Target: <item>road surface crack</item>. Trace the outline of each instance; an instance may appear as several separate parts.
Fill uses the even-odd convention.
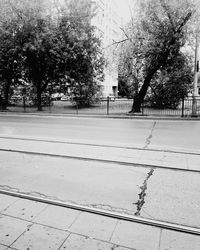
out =
[[[82,204],[79,204],[79,205],[91,207],[96,209],[100,209],[112,212],[123,214],[129,215],[133,215],[134,213],[133,211],[123,208],[117,207],[107,204],[91,204],[86,203]]]
[[[134,215],[134,211],[131,211],[127,209],[113,206],[108,204],[93,204],[81,203],[69,200],[64,200],[54,196],[49,196],[39,192],[35,191],[26,192],[22,192],[19,188],[12,187],[8,185],[0,185],[0,189],[13,192],[17,194],[21,194],[28,195],[35,197],[43,198],[44,199],[48,199],[53,201],[57,201],[66,203],[66,202],[80,206],[92,207],[93,208],[100,209],[113,212],[122,213],[120,214]]]
[[[140,187],[141,191],[139,194],[139,199],[136,203],[132,203],[135,204],[137,206],[137,210],[135,214],[136,216],[140,216],[140,213],[143,206],[145,202],[145,198],[147,189],[147,183],[150,177],[153,175],[154,170],[153,168],[148,172],[147,176],[144,181],[142,186]]]
[[[46,199],[55,200],[59,201],[64,202],[64,200],[62,200],[54,196],[49,196],[39,192],[33,191],[27,192],[23,192],[19,190],[21,189],[13,187],[12,187],[8,185],[0,185],[0,189],[7,191],[10,191],[16,193],[27,195],[33,196]]]
[[[153,135],[153,132],[155,128],[156,124],[156,120],[153,124],[152,128],[150,132],[150,134],[147,138],[145,142],[144,150],[145,149],[150,145]]]

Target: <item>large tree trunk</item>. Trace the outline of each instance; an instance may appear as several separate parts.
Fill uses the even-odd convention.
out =
[[[5,82],[4,92],[3,94],[3,98],[1,98],[1,106],[2,110],[6,110],[8,105],[9,93],[10,92],[11,80],[9,80]]]
[[[140,113],[141,111],[141,106],[144,101],[144,99],[146,95],[148,88],[150,85],[151,80],[154,74],[157,70],[154,70],[152,71],[148,74],[147,75],[142,86],[140,90],[136,95],[134,98],[132,108],[130,112],[128,113]]]
[[[4,105],[5,103],[5,107],[6,109],[8,105],[9,93],[11,84],[12,83],[8,82],[5,87],[4,100],[5,98]]]
[[[41,82],[37,82],[37,105],[38,111],[42,111],[42,99],[41,94],[42,96]]]

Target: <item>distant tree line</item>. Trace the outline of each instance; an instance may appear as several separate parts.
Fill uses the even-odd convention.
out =
[[[83,1],[79,0],[66,0],[64,5],[55,4],[51,1],[39,0],[34,1],[22,0],[0,0],[0,4],[1,8],[0,13],[0,102],[1,108],[6,109],[9,103],[9,99],[12,94],[12,90],[20,86],[24,88],[24,94],[29,88],[36,97],[36,103],[38,110],[42,110],[42,95],[47,92],[51,94],[56,86],[65,85],[70,86],[72,99],[80,105],[90,105],[94,100],[100,91],[98,82],[103,80],[103,74],[104,60],[101,48],[101,42],[95,34],[95,28],[91,23],[91,19],[94,14],[94,8],[92,2],[88,0]],[[52,7],[47,8],[48,4]]]

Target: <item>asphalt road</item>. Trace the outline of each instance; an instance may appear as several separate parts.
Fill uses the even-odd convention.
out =
[[[108,119],[72,117],[61,118],[55,117],[44,117],[22,116],[18,116],[0,115],[0,136],[12,136],[27,137],[52,138],[60,140],[79,142],[85,142],[97,144],[120,145],[137,147],[142,148],[151,148],[172,149],[182,151],[200,151],[199,133],[200,129],[200,121],[186,121],[148,120],[140,119],[142,120],[126,119],[127,120],[119,119]]]
[[[82,205],[110,210],[117,212],[136,215],[153,219],[171,222],[200,228],[199,212],[200,208],[200,173],[174,170],[135,166],[134,164],[128,166],[119,164],[85,160],[34,155],[21,153],[0,151],[0,188],[35,195],[49,197]],[[178,151],[199,152],[200,146],[198,134],[200,123],[192,121],[169,121],[106,119],[76,118],[70,117],[66,118],[22,116],[2,116],[0,118],[0,143],[1,147],[5,144],[16,150],[23,147],[28,150],[32,148],[36,151],[41,149],[42,145],[39,141],[31,141],[9,140],[1,137],[40,138],[50,140],[67,141],[100,145],[118,145],[138,147],[145,151],[148,148],[163,148]],[[46,142],[47,151],[52,151],[52,142]],[[200,163],[200,155],[196,154],[195,161]],[[115,152],[115,148],[110,147],[110,152]],[[69,153],[62,150],[66,155]],[[104,152],[100,150],[99,155]],[[73,146],[75,151],[77,146]],[[93,145],[92,147],[99,148]]]

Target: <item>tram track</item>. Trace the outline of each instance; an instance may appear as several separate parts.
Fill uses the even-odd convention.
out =
[[[82,161],[86,161],[103,163],[110,164],[115,164],[124,166],[135,167],[147,168],[154,169],[159,169],[177,171],[199,173],[200,173],[200,170],[196,169],[190,169],[177,167],[163,166],[161,165],[145,164],[134,162],[116,161],[118,160],[103,159],[87,157],[83,157],[70,155],[64,154],[55,154],[43,152],[30,151],[15,149],[10,149],[0,148],[1,153],[2,152],[6,152],[15,153],[32,155],[39,156],[55,157],[60,158],[77,160]]]
[[[98,208],[90,207],[86,205],[81,205],[59,201],[59,200],[44,197],[40,197],[36,195],[23,193],[24,192],[13,191],[0,188],[0,194],[7,195],[29,200],[46,203],[47,204],[64,207],[81,211],[86,212],[117,219],[127,221],[138,223],[170,230],[191,234],[196,235],[200,235],[200,228],[162,221],[154,219],[145,218],[134,215],[129,215],[102,209],[103,208]],[[136,167],[167,170],[187,172],[200,173],[200,170],[196,169],[189,169],[183,168],[149,164],[145,164],[115,160],[107,159],[94,158],[85,156],[86,157],[75,155],[67,155],[67,151],[65,154],[57,152],[58,153],[48,153],[48,151],[44,152],[37,152],[37,150],[24,150],[17,148],[12,147],[8,148],[0,148],[0,152],[6,152],[24,154],[39,156],[56,157],[66,159],[72,159],[82,161],[86,161],[103,163],[108,164],[115,164],[127,166]],[[127,149],[126,147],[120,147],[118,146],[114,147],[107,145],[103,146],[98,144],[68,142],[56,140],[49,140],[29,138],[3,137],[1,136],[0,138],[10,140],[10,141],[15,140],[27,142],[31,145],[31,142],[35,142],[38,143],[43,142],[51,144],[52,143],[56,144],[57,143],[71,145],[69,144],[78,145],[96,147],[114,148]],[[140,149],[146,151],[151,151],[148,149]]]
[[[194,235],[200,235],[200,228],[182,225],[178,224],[151,219],[130,215],[122,214],[114,212],[101,209],[75,204],[67,202],[63,202],[58,200],[48,199],[50,198],[39,197],[27,194],[20,192],[11,191],[2,189],[0,189],[0,194],[28,200],[43,203],[50,205],[67,208],[80,211],[85,212],[116,219],[126,221],[138,223],[150,226],[152,226],[175,231]]]
[[[143,151],[162,152],[166,152],[174,154],[194,155],[200,156],[200,152],[194,151],[193,152],[183,151],[176,149],[177,150],[162,148],[151,148],[135,146],[127,146],[107,144],[102,144],[83,142],[78,142],[63,140],[54,139],[48,140],[43,138],[39,138],[17,137],[4,136],[0,136],[0,139],[16,140],[27,141],[39,142],[54,143],[65,144],[78,145],[96,147],[111,148],[116,149],[114,148],[121,149],[126,149]]]

